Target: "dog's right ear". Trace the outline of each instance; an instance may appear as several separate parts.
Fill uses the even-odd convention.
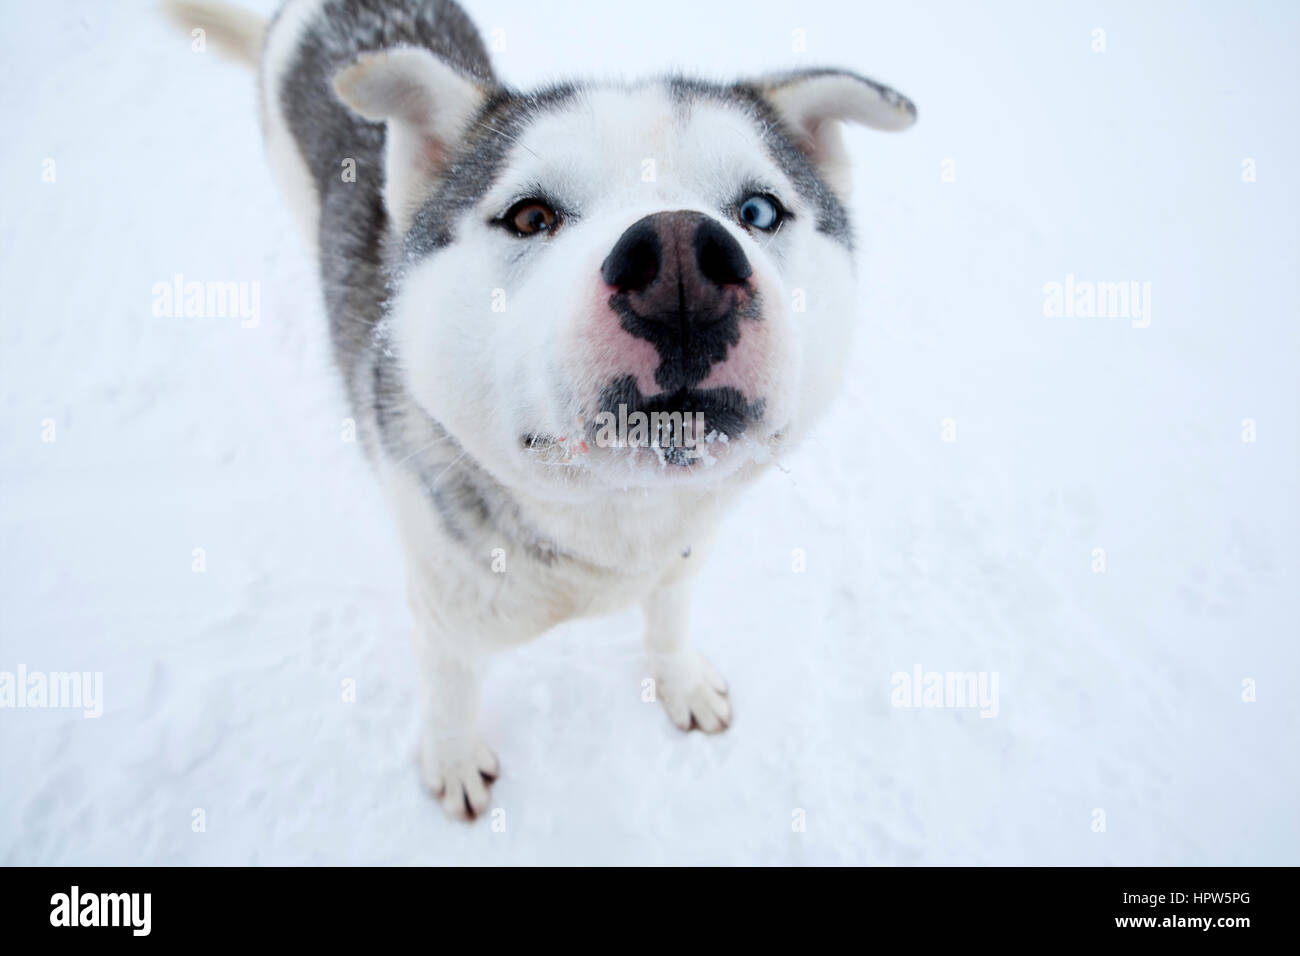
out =
[[[343,102],[365,119],[388,123],[384,197],[390,218],[399,234],[406,232],[417,209],[443,173],[454,141],[462,134],[487,97],[488,89],[461,73],[423,48],[397,48],[365,55],[336,75],[333,86]]]

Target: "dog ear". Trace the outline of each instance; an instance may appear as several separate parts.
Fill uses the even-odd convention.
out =
[[[760,94],[773,107],[801,150],[807,155],[830,185],[842,196],[847,196],[852,185],[849,159],[843,145],[841,123],[852,122],[880,131],[898,131],[906,129],[915,123],[918,113],[911,101],[889,87],[848,71],[828,69],[808,69],[766,77],[756,83]]]
[[[390,216],[399,234],[406,231],[415,212],[444,171],[452,146],[489,95],[487,87],[457,71],[427,50],[419,48],[396,48],[364,55],[336,75],[333,84],[338,95],[351,109],[367,120],[388,123],[384,198]]]

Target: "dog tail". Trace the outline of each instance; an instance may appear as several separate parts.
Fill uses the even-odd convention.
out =
[[[203,30],[205,40],[211,40],[218,51],[231,58],[255,67],[259,61],[269,22],[257,14],[221,0],[164,0],[164,10],[175,25],[189,33],[199,29]]]

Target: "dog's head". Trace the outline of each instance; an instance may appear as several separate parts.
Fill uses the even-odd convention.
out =
[[[806,429],[835,388],[856,310],[852,281],[852,236],[845,204],[850,177],[839,129],[845,120],[884,130],[905,129],[916,119],[910,101],[870,80],[842,71],[800,71],[727,86],[673,77],[634,85],[564,85],[526,95],[480,84],[423,50],[401,49],[366,56],[337,77],[339,96],[364,117],[388,122],[385,199],[400,252],[389,329],[411,393],[478,460],[506,484],[541,492],[719,481],[763,459]]]

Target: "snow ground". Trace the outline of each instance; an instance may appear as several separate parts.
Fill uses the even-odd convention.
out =
[[[483,728],[504,763],[493,804],[506,810],[506,831],[449,823],[421,789],[415,769],[415,702],[402,576],[394,533],[357,446],[340,441],[341,393],[333,377],[313,278],[262,157],[251,81],[236,67],[192,52],[141,3],[0,3],[3,220],[0,242],[0,669],[103,671],[103,717],[56,709],[0,709],[0,863],[435,863],[1300,864],[1297,488],[1297,26],[1295,4],[660,2],[630,30],[621,4],[468,0],[478,24],[507,31],[500,72],[520,85],[567,74],[646,73],[673,65],[722,77],[811,62],[847,65],[897,86],[919,104],[921,123],[902,137],[852,131],[865,294],[847,394],[815,438],[751,491],[728,520],[693,619],[700,642],[732,684],[738,722],[724,737],[683,736],[638,696],[644,669],[635,614],[573,624],[500,661],[489,683]],[[175,274],[261,282],[262,323],[153,318],[151,288]],[[1152,283],[1151,323],[1043,316],[1043,284],[1065,278]],[[891,674],[924,670],[996,672],[999,713],[891,707]],[[206,549],[207,573],[191,573],[192,548]],[[792,54],[793,30],[805,29],[809,53]],[[793,549],[807,553],[807,573],[791,573]],[[1106,30],[1106,53],[1091,52],[1093,28]],[[56,159],[57,182],[41,183],[44,159]]]

